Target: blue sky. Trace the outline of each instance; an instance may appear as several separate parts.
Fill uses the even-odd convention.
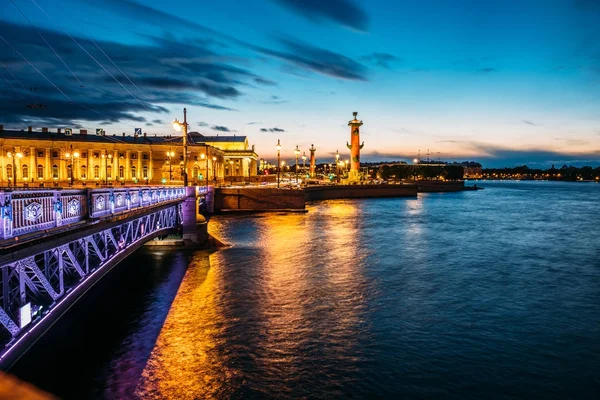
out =
[[[0,121],[6,128],[79,126],[90,129],[102,126],[109,133],[133,132],[138,125],[150,134],[173,134],[170,123],[187,106],[191,129],[207,134],[245,134],[261,156],[271,158],[278,138],[288,158],[297,144],[304,151],[314,143],[319,161],[330,160],[336,149],[345,154],[352,111],[358,111],[363,125],[363,161],[410,160],[418,154],[450,160],[479,160],[486,166],[546,166],[552,164],[596,165],[600,164],[600,2],[593,0],[456,1],[310,0],[135,1],[131,0],[5,0],[0,5]],[[45,109],[26,108],[29,103],[44,103]]]

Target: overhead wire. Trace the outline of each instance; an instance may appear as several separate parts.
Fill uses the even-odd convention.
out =
[[[80,85],[80,87],[84,87],[83,83],[80,80],[64,60],[58,53],[50,44],[38,29],[13,0],[9,0],[13,5],[19,12],[29,23],[40,37],[52,51],[55,55],[67,69]]]
[[[110,121],[111,117],[101,112],[73,100],[51,80],[21,53],[13,46],[4,37],[0,35],[0,39],[3,41],[25,61],[58,91],[71,103],[79,106],[93,112],[106,118]],[[128,125],[135,128],[133,125],[126,123]],[[9,72],[11,71],[3,64]],[[34,96],[34,101],[36,101],[35,98]],[[30,90],[30,94],[32,95]]]
[[[156,119],[162,119],[143,102],[141,101],[130,91],[94,57],[71,35],[62,28],[62,32],[64,33],[108,74],[114,80],[125,90],[139,103]],[[148,98],[134,82],[129,77],[113,60],[91,37],[87,36],[87,39],[91,41],[96,47],[112,64],[129,82],[144,98],[148,102],[149,102]],[[30,0],[42,13],[52,20],[55,19],[39,5],[35,0]],[[62,10],[64,15],[71,19],[66,12],[67,11]]]

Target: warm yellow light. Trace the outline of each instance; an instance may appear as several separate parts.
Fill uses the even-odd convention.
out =
[[[10,158],[12,158],[12,154],[9,150],[9,152],[7,152],[7,156]]]
[[[200,155],[201,159],[205,159],[205,157],[206,157],[204,153],[203,153]]]
[[[214,160],[212,161],[214,161],[218,160],[217,159],[216,155],[215,157],[214,155],[212,159]]]
[[[417,164],[419,161],[416,157],[414,160],[413,158],[413,163]]]
[[[276,148],[278,152],[281,150],[280,140],[278,138],[278,144],[277,142]]]
[[[173,128],[174,130],[180,132],[182,128],[181,124],[178,120],[177,118],[176,118],[173,123]]]
[[[68,151],[65,155],[68,159],[71,155]]]
[[[78,158],[80,154],[78,152],[74,152],[73,155],[74,158]]]
[[[285,161],[281,161],[281,166],[284,166],[285,165]]]
[[[297,158],[300,153],[300,149],[299,151],[298,145],[297,145],[294,151],[294,153],[296,156]]]
[[[109,154],[108,157],[110,159],[114,156],[111,154]]]
[[[349,162],[349,160],[345,160],[345,163],[348,164]]]
[[[19,152],[17,152],[16,155],[17,158],[22,158],[23,156],[23,154]]]

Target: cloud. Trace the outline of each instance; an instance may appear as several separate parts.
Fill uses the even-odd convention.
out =
[[[254,80],[256,83],[261,84],[267,86],[276,86],[279,85],[275,82],[268,79],[263,78],[259,77],[254,78]]]
[[[350,58],[338,53],[320,48],[288,37],[279,38],[279,42],[287,51],[279,51],[257,46],[253,46],[254,50],[265,55],[271,56],[303,69],[336,78],[351,80],[366,81],[366,73],[367,69],[361,64]]]
[[[367,31],[369,19],[367,12],[352,0],[272,0],[287,8],[312,21],[322,19],[326,19],[344,26],[360,31]]]
[[[0,90],[0,118],[5,122],[19,123],[28,122],[62,125],[79,121],[124,122],[128,121],[161,124],[163,119],[160,115],[170,111],[162,105],[173,104],[186,104],[218,110],[235,111],[232,107],[215,103],[215,100],[234,101],[242,96],[241,87],[262,78],[250,71],[228,63],[229,58],[196,44],[178,41],[169,37],[155,38],[154,43],[133,45],[97,40],[98,45],[127,75],[117,74],[105,57],[90,40],[80,37],[74,38],[108,69],[112,70],[120,84],[116,82],[66,35],[56,31],[40,28],[42,33],[84,84],[83,88],[78,84],[69,71],[56,61],[56,57],[42,42],[34,29],[6,21],[0,21],[0,30],[4,38],[28,59],[66,95],[61,94],[9,47],[0,42],[0,61],[6,65],[8,71],[3,69],[2,79],[8,90]],[[34,109],[25,107],[31,103],[44,104],[46,108]],[[24,87],[36,87],[35,98]]]
[[[263,132],[285,132],[285,130],[277,127],[273,127],[275,128],[261,128],[260,131]]]
[[[234,132],[228,128],[224,126],[223,126],[216,125],[211,127],[212,130],[223,132]]]
[[[361,60],[380,67],[386,69],[391,69],[392,64],[403,61],[402,59],[391,54],[387,53],[380,53],[377,52],[361,57]]]
[[[529,120],[522,120],[522,122],[528,125],[537,126],[537,124]]]
[[[477,69],[477,72],[485,73],[489,73],[496,72],[497,70],[496,68],[486,67],[485,68],[481,68]]]
[[[201,121],[196,124],[201,127],[205,127],[209,126],[209,124],[205,122]]]

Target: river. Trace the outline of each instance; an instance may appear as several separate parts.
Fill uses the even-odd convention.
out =
[[[419,195],[419,199],[376,199],[325,201],[309,205],[307,214],[266,214],[250,216],[215,216],[210,223],[210,232],[231,246],[213,253],[140,250],[108,275],[74,307],[10,372],[66,399],[104,398],[193,399],[402,398],[511,399],[516,398],[577,399],[600,398],[600,185],[592,183],[529,182],[477,182],[485,191]]]

